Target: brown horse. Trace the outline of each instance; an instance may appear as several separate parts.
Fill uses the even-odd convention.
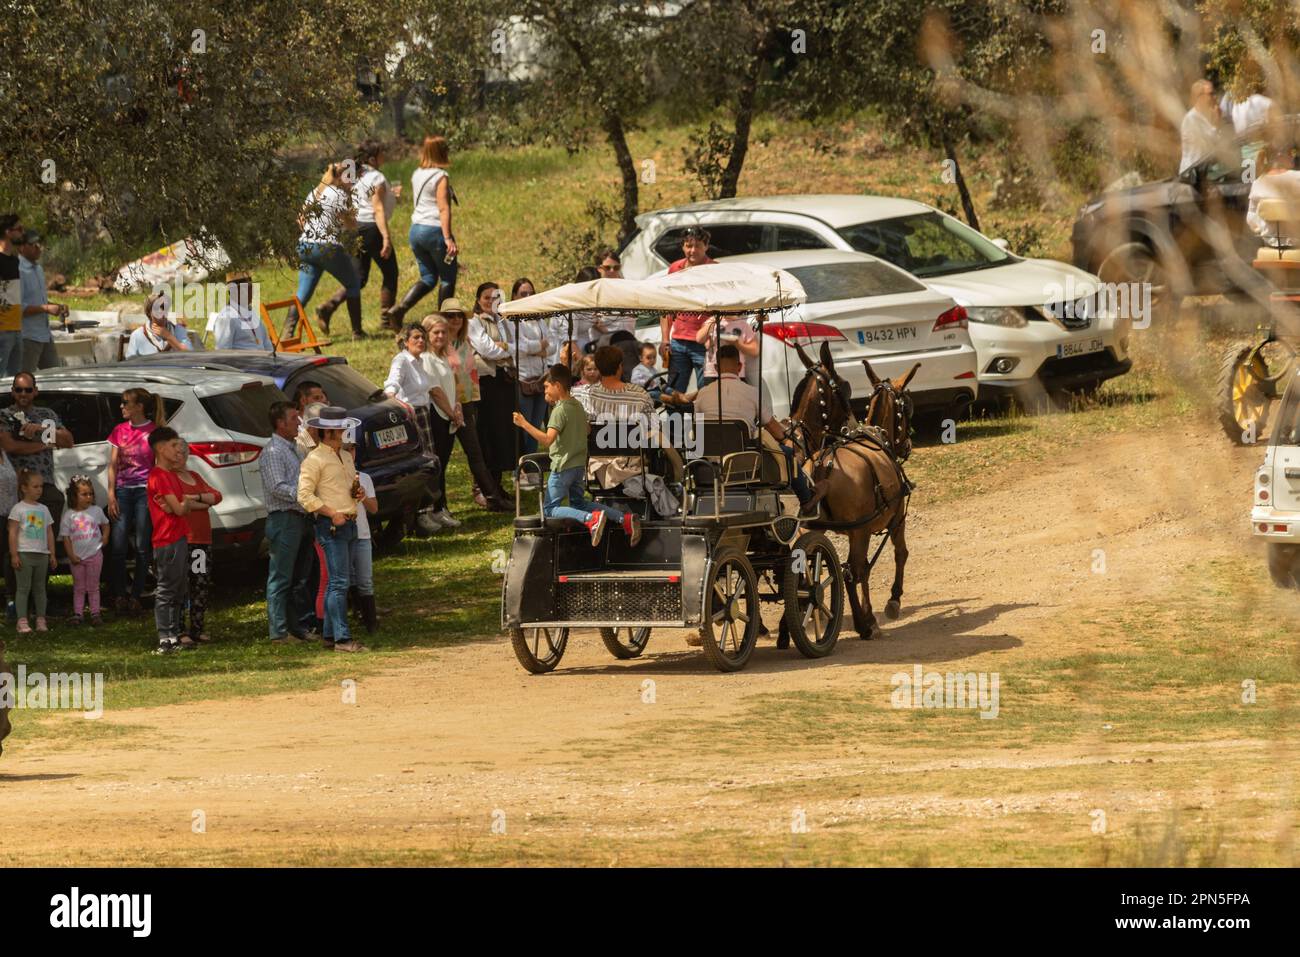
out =
[[[822,343],[819,362],[815,364],[796,343],[796,349],[808,372],[795,391],[790,426],[811,466],[813,480],[825,494],[822,502],[827,521],[809,525],[845,532],[849,539],[849,596],[856,632],[865,640],[882,634],[870,603],[868,562],[872,534],[887,533],[894,547],[895,577],[885,615],[892,620],[899,616],[907,555],[905,528],[910,487],[900,465],[911,452],[910,427],[911,401],[905,389],[920,366],[919,362],[898,380],[879,380],[866,359],[862,360],[874,390],[866,409],[866,422],[859,426],[851,415],[849,386],[836,372],[828,344]],[[859,601],[856,584],[862,587]]]

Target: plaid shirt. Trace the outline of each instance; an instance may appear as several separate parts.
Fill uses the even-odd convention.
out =
[[[261,454],[261,471],[268,512],[289,511],[306,514],[298,501],[297,493],[301,462],[296,445],[274,433]]]

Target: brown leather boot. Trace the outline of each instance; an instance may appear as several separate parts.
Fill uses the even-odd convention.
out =
[[[401,302],[391,307],[382,314],[382,318],[389,328],[400,332],[405,314],[418,303],[433,288],[418,280],[408,291]]]
[[[330,324],[334,311],[346,300],[346,289],[340,288],[336,293],[318,307],[315,312],[318,323],[324,333],[328,335],[330,331]]]

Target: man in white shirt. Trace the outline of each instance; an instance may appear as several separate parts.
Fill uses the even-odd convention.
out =
[[[1218,143],[1218,131],[1216,122],[1217,110],[1213,95],[1213,86],[1208,80],[1200,79],[1193,83],[1191,90],[1192,104],[1182,121],[1180,131],[1182,153],[1179,166],[1179,175],[1202,162],[1213,157]]]
[[[823,493],[814,490],[805,473],[795,465],[793,448],[786,444],[787,435],[783,426],[774,418],[767,394],[740,378],[740,354],[736,344],[728,343],[719,347],[717,357],[719,378],[694,394],[694,408],[697,421],[724,419],[744,420],[750,427],[751,436],[757,435],[756,424],[761,425],[779,445],[779,449],[786,458],[791,484],[801,504],[801,515],[813,515]]]
[[[233,272],[226,275],[228,294],[227,305],[210,318],[210,326],[213,332],[215,349],[225,349],[271,351],[271,343],[266,328],[252,307],[252,284],[250,275],[246,272]]]

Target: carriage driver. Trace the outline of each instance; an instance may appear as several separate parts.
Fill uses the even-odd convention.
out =
[[[825,491],[823,487],[814,488],[806,475],[795,463],[793,446],[783,426],[773,416],[767,395],[740,378],[740,354],[736,344],[728,343],[720,346],[717,353],[718,379],[698,391],[693,397],[695,414],[702,419],[710,416],[743,420],[750,424],[753,436],[753,423],[761,418],[764,431],[774,439],[785,458],[792,487],[801,505],[800,516],[809,517],[817,515],[817,507]]]

